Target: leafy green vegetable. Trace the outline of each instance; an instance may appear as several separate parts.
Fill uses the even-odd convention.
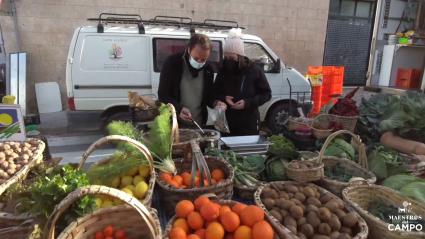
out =
[[[289,162],[293,160],[297,160],[300,158],[300,154],[298,152],[291,149],[278,149],[274,150],[268,150],[267,157],[265,161],[265,169],[262,174],[262,179],[265,181],[283,181],[287,179],[285,165],[289,163]]]
[[[142,142],[142,132],[133,127],[134,126],[130,123],[121,121],[114,121],[107,126],[110,135],[118,135],[127,137],[135,140],[139,142]],[[122,142],[117,142],[117,149],[127,152],[135,152],[139,153],[140,151],[133,145],[128,143]]]
[[[349,182],[349,180],[353,177],[357,176],[355,172],[344,167],[343,167],[338,163],[333,166],[334,167],[326,166],[325,166],[324,170],[325,176],[333,180],[339,181],[342,182]]]
[[[275,135],[269,137],[269,141],[273,143],[272,147],[271,145],[269,149],[270,150],[285,149],[291,150],[295,151],[296,149],[293,143],[288,139],[287,138]]]
[[[402,188],[405,185],[411,182],[414,182],[421,181],[421,179],[412,175],[402,174],[398,174],[400,175],[395,175],[391,176],[384,180],[381,184],[383,186],[388,187],[394,190],[398,190]]]
[[[370,170],[376,175],[379,180],[381,180],[391,176],[407,172],[407,169],[402,166],[403,161],[399,153],[387,147],[382,145],[378,145],[373,149],[369,150],[368,157],[368,162],[370,166]]]
[[[335,138],[335,139],[331,141],[325,150],[325,156],[333,156],[342,158],[346,158],[351,160],[356,161],[358,160],[356,154],[354,147],[351,144],[340,138]]]
[[[412,182],[408,183],[401,188],[398,192],[400,195],[411,197],[418,201],[423,202],[425,202],[425,180],[420,180],[422,181]]]

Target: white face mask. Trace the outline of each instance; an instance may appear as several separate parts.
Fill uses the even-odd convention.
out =
[[[205,64],[206,63],[199,63],[196,61],[190,56],[189,61],[191,65],[193,68],[198,69],[202,68]]]

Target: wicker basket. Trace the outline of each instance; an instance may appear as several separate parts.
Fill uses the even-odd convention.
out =
[[[344,127],[344,129],[349,131],[354,132],[357,122],[357,121],[359,117],[357,116],[353,117],[341,116],[330,114],[329,113],[329,112],[332,107],[334,102],[338,100],[339,99],[333,98],[324,110],[324,115],[327,115],[330,119],[332,121],[336,121],[342,123]]]
[[[89,148],[84,154],[78,166],[78,169],[81,170],[85,162],[92,152],[93,152],[99,147],[112,141],[119,141],[132,144],[137,147],[147,160],[149,164],[150,170],[149,188],[145,198],[143,200],[143,204],[150,207],[153,199],[153,194],[156,177],[155,176],[156,174],[153,165],[153,160],[151,155],[148,149],[144,145],[137,141],[124,136],[113,135],[111,136],[107,136],[100,139],[92,144]],[[113,158],[107,158],[94,163],[91,167],[102,164],[106,164]]]
[[[58,219],[64,211],[78,199],[88,195],[104,195],[113,197],[121,200],[127,204],[116,207],[107,208],[98,210],[93,213],[78,219],[69,225],[57,238],[60,239],[82,239],[93,238],[97,232],[103,230],[106,226],[111,225],[116,229],[124,229],[129,238],[151,238],[160,239],[162,236],[159,220],[155,209],[148,209],[141,203],[137,199],[122,191],[104,186],[94,185],[80,188],[72,192],[57,205],[54,211],[49,218],[44,228],[44,237],[50,239],[55,239],[55,225]]]
[[[317,167],[304,169],[298,168],[300,169],[294,169],[289,167],[289,164],[286,164],[285,166],[287,177],[290,179],[300,183],[305,183],[317,181],[324,177],[324,166],[322,162],[314,162],[319,164]],[[312,163],[311,162],[311,160],[303,161],[302,161],[295,160],[290,163],[295,162],[296,162],[301,165],[302,164]]]
[[[187,129],[178,129],[178,125],[176,113],[174,106],[171,104],[167,105],[172,114],[172,127],[170,139],[170,144],[172,144],[172,154],[173,158],[182,158],[184,155],[185,148],[187,143],[191,140],[195,140],[199,146],[201,138],[200,134],[193,130]],[[148,132],[142,134],[143,141],[147,144],[150,144],[149,137],[149,133]]]
[[[269,184],[265,182],[264,183],[260,183],[255,185],[256,186],[250,186],[239,184],[234,184],[233,186],[234,192],[238,197],[239,198],[243,200],[253,200],[254,198],[254,194],[259,187],[262,186],[266,186]]]
[[[360,139],[360,137],[347,130],[342,130],[334,133],[328,137],[321,150],[319,156],[314,160],[323,162],[324,166],[328,166],[332,167],[339,163],[343,167],[348,169],[354,171],[358,177],[362,177],[368,182],[372,184],[376,183],[376,177],[373,173],[368,170],[368,164],[366,152],[364,147]],[[359,154],[359,160],[358,164],[350,160],[333,156],[324,156],[325,151],[330,142],[337,136],[341,134],[347,134],[351,135],[354,142],[357,146]],[[348,187],[349,183],[330,179],[325,175],[320,181],[316,182],[322,187],[341,198],[342,196],[342,192],[344,188]]]
[[[194,185],[194,176],[197,169],[199,169],[200,181],[201,185],[203,185],[203,173],[204,171],[211,186],[202,187],[178,188],[165,183],[157,174],[157,179],[158,191],[161,204],[167,214],[170,216],[174,214],[175,207],[177,203],[183,200],[194,200],[203,194],[212,193],[216,194],[220,199],[227,200],[232,198],[233,192],[234,171],[231,165],[223,159],[216,157],[203,157],[198,145],[193,140],[187,145],[186,156],[182,161],[174,161],[179,175],[184,172],[191,172],[191,185]],[[215,169],[221,169],[224,173],[226,177],[226,181],[212,185],[210,179],[210,175],[209,170],[213,170]]]
[[[425,238],[425,231],[418,232],[416,231],[390,231],[388,228],[389,224],[383,221],[369,213],[368,209],[372,203],[374,203],[381,198],[387,205],[392,205],[398,208],[406,208],[403,204],[405,202],[410,203],[409,207],[411,210],[410,214],[413,216],[420,216],[424,217],[425,213],[425,203],[421,203],[408,197],[399,195],[393,190],[389,188],[377,185],[368,185],[368,183],[362,180],[360,185],[351,185],[343,190],[343,200],[357,211],[365,220],[369,228],[369,234],[370,238],[401,239],[412,239]]]
[[[329,125],[332,120],[326,115],[317,115],[319,116],[315,117],[313,121],[309,126],[311,129],[313,135],[318,139],[322,139],[326,138],[333,133],[333,129],[327,129]],[[325,128],[323,129],[317,129],[319,128]]]
[[[24,239],[22,238],[30,239],[40,238],[39,232],[39,228],[34,219],[26,219],[22,224],[15,226],[0,229],[0,238],[5,239]]]
[[[299,122],[295,120],[297,118],[295,117],[290,116],[289,119],[289,129],[290,131],[294,131],[297,129],[295,128],[302,127],[309,127],[309,125],[308,124],[303,122]]]
[[[267,221],[268,221],[280,238],[290,239],[288,238],[296,239],[300,239],[288,229],[282,225],[279,221],[270,214],[261,201],[261,197],[262,191],[264,187],[260,187],[256,192],[254,196],[255,201],[256,205],[262,208],[265,213],[265,217]],[[358,225],[357,235],[351,238],[355,239],[366,239],[368,235],[368,227],[364,219],[358,216],[359,220]],[[322,188],[319,187],[313,184],[308,184],[309,187],[315,188],[323,195],[330,195],[334,198],[338,198],[336,196]],[[281,184],[283,185],[287,184],[302,185],[295,182],[287,181],[281,181],[279,182],[275,182],[271,183],[272,186],[277,184]],[[346,204],[344,209],[349,212],[355,212],[350,206]],[[383,238],[381,237],[372,237],[375,238]]]

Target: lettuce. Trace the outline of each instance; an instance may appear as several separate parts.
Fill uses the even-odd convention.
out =
[[[398,191],[398,194],[410,197],[420,202],[424,202],[425,204],[425,180],[423,180],[416,182],[412,182],[405,185]]]
[[[382,182],[381,185],[387,187],[388,187],[394,190],[399,190],[404,186],[409,183],[414,182],[421,181],[421,179],[417,177],[411,175],[403,174],[399,174],[401,175],[396,175],[389,177]]]

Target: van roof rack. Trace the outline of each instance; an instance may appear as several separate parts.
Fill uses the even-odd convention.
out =
[[[86,20],[93,21],[98,21],[98,33],[104,33],[104,25],[107,25],[108,23],[115,24],[134,24],[138,25],[140,34],[144,34],[145,30],[144,25],[159,26],[173,26],[179,28],[188,27],[192,35],[195,31],[195,28],[207,29],[224,30],[229,30],[233,28],[237,28],[246,29],[239,26],[238,22],[234,21],[229,21],[213,19],[207,19],[203,22],[193,22],[191,18],[187,17],[165,16],[157,16],[153,19],[147,20],[143,20],[141,16],[136,14],[125,14],[105,13],[101,13],[98,18],[89,18]],[[224,23],[229,25],[221,25],[216,23]]]

